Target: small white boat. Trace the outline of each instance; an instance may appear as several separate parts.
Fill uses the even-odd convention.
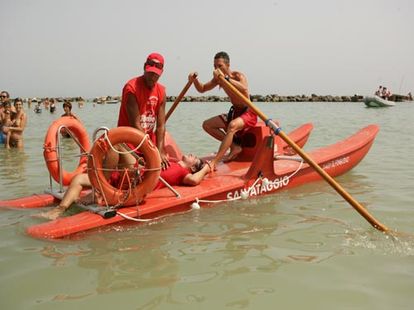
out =
[[[113,100],[106,100],[105,103],[108,104],[118,104],[119,102],[120,101],[115,99]]]
[[[366,97],[364,98],[364,102],[367,107],[388,107],[395,106],[395,102],[393,101],[387,100],[382,98],[378,96],[374,96],[370,97]]]

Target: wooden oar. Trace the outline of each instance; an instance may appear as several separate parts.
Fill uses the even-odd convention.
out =
[[[375,228],[384,232],[389,232],[389,228],[378,221],[358,202],[327,173],[316,163],[294,142],[271,120],[263,113],[247,98],[236,88],[229,82],[225,78],[222,72],[218,69],[219,73],[219,78],[222,83],[221,86],[229,90],[241,100],[255,112],[266,124],[270,128],[277,134],[290,146],[324,179],[359,213]]]
[[[187,83],[182,90],[175,100],[173,104],[167,113],[165,119],[166,122],[170,116],[174,111],[177,106],[184,96],[192,84],[192,81],[188,81]],[[197,75],[197,73],[194,73],[194,79]]]

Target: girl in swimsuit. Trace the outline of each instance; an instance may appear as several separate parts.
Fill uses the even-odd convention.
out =
[[[11,122],[10,126],[4,126],[2,131],[6,133],[6,141],[5,146],[6,148],[15,147],[21,149],[23,148],[23,133],[26,126],[27,120],[27,116],[23,109],[23,102],[21,98],[15,98],[14,105],[16,112],[12,114],[11,118]]]

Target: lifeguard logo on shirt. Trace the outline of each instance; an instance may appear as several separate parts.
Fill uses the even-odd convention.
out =
[[[150,96],[147,102],[147,105],[149,105],[153,107],[157,105],[158,101],[158,97],[156,96]]]
[[[141,126],[144,130],[146,132],[152,131],[154,129],[156,121],[156,119],[152,111],[146,111],[145,113],[140,116],[140,124]]]

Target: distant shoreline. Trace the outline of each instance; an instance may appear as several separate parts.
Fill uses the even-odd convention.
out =
[[[287,96],[272,94],[268,95],[251,95],[249,99],[253,102],[363,102],[364,96],[355,94],[351,96],[347,95],[338,96],[330,95],[319,95],[315,94],[307,95],[299,95]],[[53,98],[58,102],[70,101],[75,102],[92,102],[100,104],[111,103],[118,103],[122,100],[120,96],[103,96],[101,97],[97,97],[93,99],[84,99],[81,97],[61,97]],[[183,102],[229,102],[229,98],[226,96],[219,96],[212,95],[208,96],[185,96],[180,100]],[[393,94],[390,98],[391,101],[399,102],[412,100],[408,96],[404,95]],[[43,98],[38,97],[36,98],[25,98],[24,101],[32,100],[30,102],[41,102],[46,99],[50,99],[53,97]],[[167,96],[166,98],[167,102],[174,102],[178,96]]]
[[[364,97],[359,95],[349,96],[337,96],[327,95],[325,96],[313,94],[310,96],[303,95],[287,96],[276,95],[251,95],[249,99],[253,102],[362,102]],[[216,96],[186,96],[180,101],[187,102],[229,102],[229,98],[225,96],[226,97]],[[168,96],[166,100],[172,102],[176,100],[176,96]]]
[[[321,95],[312,94],[311,96],[303,95],[288,96],[274,95],[251,95],[249,99],[253,102],[363,102],[365,97],[361,95],[343,96]],[[211,96],[186,96],[180,101],[187,102],[229,102],[229,97]],[[398,102],[410,100],[408,96],[393,94],[389,100]],[[177,97],[175,96],[167,96],[167,102],[174,102]]]

